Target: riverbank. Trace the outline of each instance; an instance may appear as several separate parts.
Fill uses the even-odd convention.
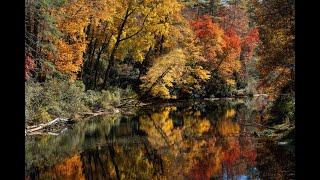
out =
[[[252,96],[240,96],[226,97],[214,98],[180,99],[171,99],[167,100],[159,99],[154,99],[146,100],[142,101],[137,98],[125,98],[118,101],[122,102],[117,105],[110,105],[105,108],[101,108],[93,110],[89,112],[78,112],[72,115],[73,118],[60,117],[56,117],[56,118],[45,123],[41,123],[35,121],[26,121],[25,128],[25,136],[40,135],[48,134],[51,135],[58,135],[62,133],[69,128],[74,124],[91,118],[95,116],[103,115],[110,116],[117,114],[127,115],[134,114],[138,108],[145,106],[150,106],[159,104],[174,103],[196,102],[226,100],[228,101],[233,100],[241,100],[245,98],[251,98],[261,96],[268,96],[264,94],[256,94]]]
[[[81,121],[85,121],[93,117],[101,115],[112,116],[118,114],[127,115],[134,114],[137,109],[148,104],[137,100],[138,99],[123,99],[121,104],[117,106],[110,106],[107,108],[101,108],[95,111],[90,112],[76,113],[74,116],[74,118],[70,118],[58,117],[46,123],[37,123],[34,121],[26,121],[25,128],[25,136],[40,135],[46,134],[53,135],[58,135],[62,133],[73,125]]]
[[[264,130],[256,134],[260,137],[265,137],[275,142],[280,145],[294,145],[295,141],[295,125],[287,122],[285,123],[276,125],[265,128]]]

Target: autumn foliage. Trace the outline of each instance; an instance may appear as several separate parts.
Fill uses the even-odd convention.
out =
[[[239,37],[234,29],[223,30],[218,23],[214,23],[212,19],[209,15],[204,15],[204,16],[195,21],[191,22],[191,24],[198,39],[199,43],[202,47],[204,56],[209,63],[208,65],[211,71],[218,71],[227,79],[230,84],[234,85],[234,81],[231,76],[233,72],[238,72],[241,68],[240,58],[241,46],[241,38]]]
[[[36,65],[30,54],[27,54],[25,57],[25,80],[28,80],[30,78],[31,74],[35,69]]]
[[[259,32],[257,28],[252,28],[254,29],[251,29],[246,37],[242,40],[241,44],[243,60],[246,61],[250,60],[253,55],[254,51],[258,45],[259,41]]]
[[[132,74],[135,67],[139,71],[138,78],[142,84],[136,85],[144,94],[167,99],[185,97],[202,92],[209,79],[213,77],[211,72],[218,72],[229,85],[235,87],[236,81],[233,76],[233,72],[240,72],[243,66],[240,61],[242,53],[247,60],[252,56],[257,38],[257,30],[250,31],[244,39],[242,34],[247,34],[248,20],[244,10],[232,5],[225,7],[220,5],[214,6],[221,9],[215,9],[215,16],[221,18],[217,20],[209,14],[197,15],[191,7],[186,4],[176,0],[144,1],[140,2],[131,0],[117,1],[108,0],[80,1],[69,0],[54,3],[50,1],[40,4],[39,13],[44,21],[41,25],[42,30],[37,36],[42,43],[37,53],[42,61],[50,61],[50,63],[39,63],[40,69],[47,68],[46,64],[52,63],[54,67],[50,67],[50,72],[57,71],[67,76],[72,80],[82,80],[88,89],[103,89],[116,85],[119,74]],[[125,60],[127,67],[134,66],[132,71],[120,72],[121,65]],[[42,71],[45,77],[49,75],[48,71]]]
[[[203,49],[204,57],[205,57],[207,61],[209,61],[214,64],[217,64],[217,59],[221,56],[223,52],[223,48],[227,47],[226,46],[226,42],[225,42],[223,37],[224,31],[220,28],[218,24],[214,23],[211,18],[207,15],[204,15],[203,17],[197,20],[191,22],[191,24],[194,29],[194,30],[196,37],[200,40],[199,44],[202,45]]]
[[[150,96],[165,99],[217,96],[224,94],[229,97],[234,92],[245,88],[247,82],[259,76],[263,80],[255,79],[263,87],[268,87],[272,82],[277,81],[272,89],[278,89],[288,82],[294,76],[293,63],[293,41],[292,30],[294,26],[291,9],[282,15],[277,4],[272,1],[268,2],[246,1],[230,1],[223,3],[219,1],[201,2],[197,1],[183,2],[176,0],[139,1],[125,0],[118,1],[108,0],[95,0],[91,1],[79,0],[56,1],[48,0],[34,4],[28,1],[26,19],[26,49],[31,56],[26,56],[26,81],[33,72],[40,82],[52,76],[66,76],[71,80],[81,80],[85,85],[86,89],[98,90],[107,89],[113,86],[119,86],[123,87],[132,86],[144,97]],[[252,59],[259,59],[259,65],[249,65]],[[32,63],[31,59],[37,59],[37,71]],[[286,8],[290,6],[289,0],[282,0]],[[267,12],[272,11],[279,15],[272,17]],[[287,19],[289,23],[288,27],[284,26]],[[255,84],[251,84],[250,89],[255,88]],[[282,74],[285,78],[279,79]]]
[[[295,16],[293,0],[233,0],[227,1],[213,0],[207,1],[191,0],[187,1],[173,0],[27,0],[26,5],[26,52],[25,56],[26,118],[28,122],[45,122],[61,116],[72,118],[115,107],[121,108],[131,103],[157,100],[157,102],[191,99],[210,99],[224,97],[233,98],[251,96],[264,93],[277,96],[286,94],[275,102],[276,112],[283,119],[294,119],[295,43]],[[177,106],[169,106],[139,117],[139,130],[147,134],[144,145],[152,148],[138,147],[125,155],[137,153],[140,157],[128,163],[123,157],[126,151],[120,146],[110,146],[108,156],[112,154],[123,154],[116,159],[124,164],[117,178],[123,179],[129,165],[139,164],[139,168],[132,173],[137,180],[140,168],[155,168],[150,159],[158,157],[149,154],[148,150],[169,149],[161,155],[162,175],[172,170],[173,178],[184,176],[193,179],[209,179],[220,173],[235,171],[240,174],[244,171],[245,167],[233,168],[240,164],[244,166],[254,165],[257,156],[252,138],[239,136],[242,129],[239,123],[234,121],[237,111],[229,107],[217,121],[204,116],[200,110],[194,111],[186,109],[187,113],[173,118],[173,114],[177,113]],[[43,178],[58,178],[51,175],[58,174],[64,179],[84,179],[83,172],[85,168],[91,168],[91,157],[87,159],[89,167],[85,167],[85,160],[80,155],[76,155],[52,167]],[[157,173],[161,171],[157,169],[148,173]],[[184,121],[177,126],[177,119]],[[201,137],[210,137],[204,142]],[[288,98],[290,103],[282,105]],[[154,179],[163,179],[161,175]],[[217,142],[216,137],[223,139]],[[203,153],[204,148],[209,151]]]
[[[257,22],[259,25],[259,31],[261,43],[259,54],[260,59],[259,62],[258,69],[260,73],[260,77],[263,79],[258,87],[269,93],[278,95],[281,89],[290,84],[294,81],[295,73],[295,4],[293,0],[281,0],[277,1],[271,0],[273,1],[264,1],[256,4],[255,12],[257,15]]]

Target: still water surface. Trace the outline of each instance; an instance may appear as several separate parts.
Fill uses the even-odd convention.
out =
[[[185,102],[166,104],[160,104],[142,108],[133,115],[127,116],[122,115],[106,116],[98,116],[76,124],[59,136],[46,136],[27,138],[26,143],[26,161],[25,165],[26,179],[168,179],[290,179],[294,179],[294,155],[284,147],[276,144],[267,139],[256,136],[257,132],[262,131],[253,123],[261,123],[261,113],[267,102],[264,98],[254,98],[252,99]]]

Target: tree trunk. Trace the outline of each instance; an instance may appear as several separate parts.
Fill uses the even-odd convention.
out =
[[[97,80],[98,70],[100,58],[102,53],[102,49],[101,49],[96,60],[95,67],[94,82],[93,80],[94,85],[93,83],[93,89],[96,89]]]
[[[90,74],[93,70],[94,66],[94,59],[93,61],[96,49],[97,41],[99,40],[95,39],[95,42],[92,49],[91,53],[89,55],[88,59],[90,63],[89,68],[90,66]]]
[[[114,66],[115,54],[117,49],[120,43],[120,39],[124,28],[127,20],[131,13],[129,13],[129,7],[128,7],[125,14],[124,18],[119,28],[117,37],[116,42],[113,48],[109,58],[109,62],[105,73],[104,80],[102,87],[103,88],[105,88],[109,79],[108,79],[110,75],[111,69],[112,71]]]
[[[106,44],[107,37],[107,35],[104,40],[103,44],[100,51],[99,51],[96,64],[95,69],[94,83],[94,87],[92,88],[96,89],[97,82],[95,81],[97,81],[98,67],[101,56],[105,49],[108,47],[112,36],[110,36],[110,37],[107,43]]]
[[[109,60],[108,66],[105,73],[104,80],[102,87],[103,88],[105,88],[106,87],[108,82],[110,79],[110,73],[113,69],[114,65],[114,55],[112,55]]]

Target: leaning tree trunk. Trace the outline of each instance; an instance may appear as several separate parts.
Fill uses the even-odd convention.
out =
[[[105,73],[104,80],[102,87],[103,88],[105,88],[109,82],[111,78],[111,75],[110,77],[112,70],[113,72],[115,60],[114,56],[115,52],[115,48],[113,52],[112,52],[110,57],[109,60],[108,66]]]
[[[124,18],[119,28],[116,40],[116,42],[113,48],[109,58],[109,62],[105,73],[104,80],[102,87],[103,88],[105,88],[107,84],[110,79],[110,72],[113,70],[115,61],[115,54],[118,47],[121,41],[121,36],[125,26],[126,22],[128,18],[132,12],[130,14],[129,11],[129,7],[128,7],[125,14]]]

